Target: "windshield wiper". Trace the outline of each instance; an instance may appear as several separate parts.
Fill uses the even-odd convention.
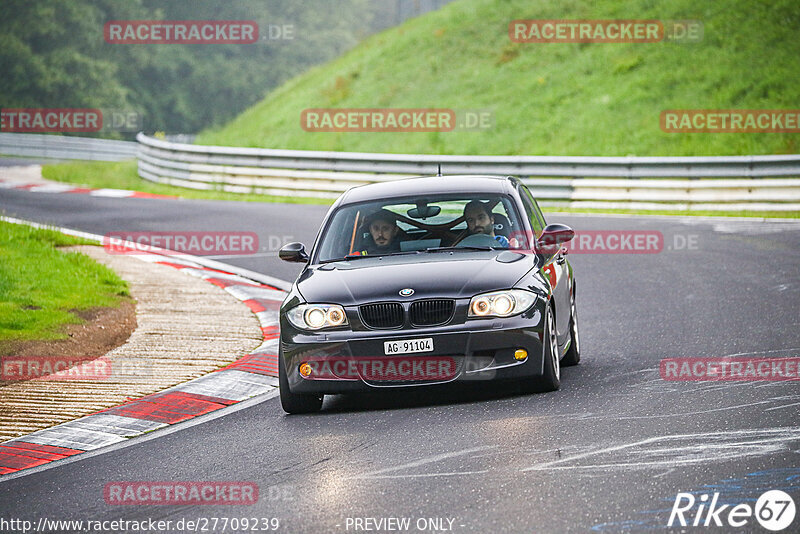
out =
[[[400,251],[402,252],[397,252],[382,254],[369,254],[365,255],[359,254],[350,254],[345,257],[325,260],[319,262],[320,264],[361,259],[383,257],[402,255],[417,254],[421,251]]]
[[[454,251],[488,251],[495,250],[495,247],[481,246],[465,246],[461,247],[457,246],[452,246],[448,247],[434,247],[423,249],[427,252]]]

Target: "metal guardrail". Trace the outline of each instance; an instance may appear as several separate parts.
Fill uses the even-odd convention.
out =
[[[800,210],[800,179],[787,177],[800,177],[800,155],[697,157],[563,157],[541,156],[451,156],[329,152],[190,145],[154,139],[139,133],[139,175],[144,179],[188,188],[247,193],[334,198],[349,188],[361,184],[435,174],[440,164],[443,174],[508,174],[521,177],[544,205],[606,208],[713,210]]]
[[[172,160],[192,163],[296,169],[386,173],[404,173],[416,175],[435,174],[439,163],[447,174],[506,174],[522,176],[618,177],[626,178],[669,177],[699,178],[723,177],[800,176],[800,155],[696,157],[628,157],[540,156],[474,156],[356,153],[207,146],[173,143],[148,137],[140,133],[136,138],[148,151],[171,155]]]
[[[136,158],[138,146],[137,142],[100,139],[96,138],[74,137],[51,135],[11,133],[0,133],[0,154],[10,156],[20,156],[69,160],[83,160],[116,161]]]
[[[509,174],[521,177],[544,206],[642,209],[800,211],[800,177],[800,163],[800,155],[697,157],[597,157],[420,155],[307,151],[191,145],[152,138],[140,133],[137,138],[138,143],[90,138],[45,135],[0,133],[0,154],[48,158],[116,161],[138,157],[138,172],[142,178],[155,182],[195,189],[288,196],[335,198],[351,187],[368,183],[435,174],[440,164],[444,174]]]

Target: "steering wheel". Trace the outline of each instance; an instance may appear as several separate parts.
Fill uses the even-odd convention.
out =
[[[454,245],[458,247],[497,247],[501,245],[496,239],[489,235],[485,234],[472,234],[467,236]]]

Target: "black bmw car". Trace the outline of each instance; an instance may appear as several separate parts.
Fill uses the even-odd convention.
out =
[[[534,197],[520,180],[512,177],[482,176],[435,176],[358,186],[344,193],[328,211],[310,254],[300,242],[284,245],[279,254],[282,259],[306,264],[282,305],[280,315],[279,375],[281,403],[288,414],[319,411],[325,394],[338,394],[376,388],[417,387],[460,381],[516,381],[531,391],[553,391],[560,387],[560,366],[577,364],[580,358],[575,279],[563,245],[574,237],[573,229],[559,224],[547,225]]]

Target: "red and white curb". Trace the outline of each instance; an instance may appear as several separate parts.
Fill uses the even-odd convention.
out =
[[[125,198],[151,198],[173,199],[179,197],[150,193],[127,190],[104,188],[89,188],[79,187],[69,184],[53,182],[45,183],[38,182],[32,183],[25,183],[18,181],[0,180],[0,189],[7,189],[24,190],[32,192],[47,193],[60,193],[87,194],[98,197]]]
[[[219,370],[159,392],[71,421],[4,442],[0,444],[0,475],[5,475],[124,441],[136,436],[199,416],[274,390],[278,387],[277,360],[279,329],[279,308],[286,294],[287,283],[275,279],[275,285],[263,283],[227,270],[215,262],[185,255],[147,253],[133,255],[141,260],[170,266],[219,286],[247,305],[257,316],[263,332],[263,343],[251,353]],[[3,220],[59,230],[74,235],[103,242],[100,236],[3,217]],[[227,265],[227,269],[238,270]]]

